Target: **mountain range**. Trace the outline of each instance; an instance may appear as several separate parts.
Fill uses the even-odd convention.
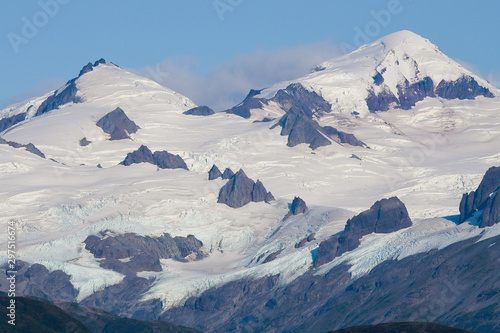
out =
[[[476,332],[500,332],[500,195],[500,90],[443,54],[435,44],[409,31],[398,31],[352,52],[317,65],[305,77],[251,90],[242,102],[224,111],[196,105],[191,99],[103,59],[85,65],[76,77],[57,90],[0,110],[0,221],[15,225],[17,233],[17,295],[33,296],[53,302],[73,302],[137,320],[164,321],[206,332],[326,332],[347,327],[392,322],[432,322]],[[8,291],[8,284],[1,280],[0,290]],[[6,254],[0,256],[3,266],[8,259]],[[6,232],[0,242],[6,248]]]

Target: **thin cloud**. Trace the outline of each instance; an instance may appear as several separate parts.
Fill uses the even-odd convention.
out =
[[[500,89],[500,73],[497,73],[491,72],[485,77],[488,82],[494,86]]]
[[[490,72],[486,74],[483,74],[477,67],[472,64],[458,59],[453,59],[460,64],[465,68],[475,74],[486,80],[491,84],[497,88],[500,88],[500,73]]]
[[[197,74],[196,70],[200,63],[198,59],[194,57],[169,58],[159,63],[132,71],[138,74],[152,79],[163,85],[188,97],[199,105],[207,105],[216,110],[223,110],[231,107],[240,102],[251,89],[261,89],[280,81],[295,79],[310,72],[312,68],[322,62],[333,58],[342,54],[338,46],[328,41],[299,46],[292,48],[273,50],[258,50],[252,53],[238,56],[228,62],[212,67],[206,75]]]
[[[64,85],[67,80],[60,78],[53,78],[49,79],[43,80],[31,87],[29,91],[16,95],[12,97],[7,100],[0,102],[0,109],[3,109],[13,104],[27,100],[31,98],[38,97],[43,95],[49,92],[57,89]]]

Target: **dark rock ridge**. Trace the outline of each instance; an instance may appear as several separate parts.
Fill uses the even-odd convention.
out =
[[[333,331],[328,333],[402,333],[406,332],[427,333],[473,333],[473,332],[438,324],[426,322],[396,322],[394,323],[385,323],[374,325],[370,325],[351,327]]]
[[[27,114],[24,112],[6,118],[0,119],[0,132],[2,132],[7,129],[25,120]]]
[[[176,154],[172,154],[166,151],[155,151],[153,155],[153,161],[159,168],[164,169],[174,169],[179,168],[183,169],[188,170],[188,168],[184,160],[180,156]]]
[[[234,172],[229,168],[226,168],[223,173],[222,175],[222,179],[229,179],[234,176]]]
[[[78,103],[82,102],[81,98],[76,95],[78,90],[77,89],[75,81],[83,75],[91,71],[100,64],[104,64],[107,62],[102,58],[96,61],[93,65],[89,62],[86,66],[84,66],[77,77],[72,79],[67,82],[66,86],[61,89],[55,91],[53,95],[49,96],[39,107],[35,115],[36,116],[43,114],[58,108],[63,105],[70,103]]]
[[[220,190],[217,203],[223,203],[233,208],[239,208],[251,202],[259,202],[264,201],[268,203],[274,200],[274,198],[271,193],[267,191],[262,183],[258,180],[255,182],[246,175],[241,168],[237,173],[233,175],[225,185]]]
[[[121,108],[117,107],[116,109],[110,112],[100,119],[98,121],[96,124],[99,127],[106,133],[111,135],[110,140],[130,139],[129,134],[135,133],[140,127],[136,125],[133,121],[129,119],[125,113]]]
[[[95,67],[102,63],[107,63],[103,58],[95,62],[93,66],[90,63],[83,67],[79,74],[79,76],[68,81],[65,86],[57,90],[43,102],[38,108],[34,116],[38,116],[58,108],[63,105],[70,103],[78,103],[82,102],[80,97],[76,96],[77,90],[75,82],[82,75],[90,71]],[[6,118],[0,119],[0,132],[26,119],[27,113],[25,112]],[[32,109],[33,105],[31,105],[28,109]]]
[[[82,68],[82,69],[79,74],[78,78],[87,73],[91,71],[100,64],[106,64],[106,63],[105,59],[102,58],[94,62],[94,64],[90,63],[90,62]]]
[[[207,106],[201,106],[193,108],[192,108],[182,113],[188,115],[203,116],[207,116],[215,114],[215,113],[212,109]]]
[[[476,190],[464,195],[463,196],[460,203],[460,223],[461,223],[472,217],[477,211],[483,210],[478,220],[480,228],[488,227],[500,222],[500,167],[491,167],[485,174],[480,184]]]
[[[188,170],[187,166],[183,159],[179,155],[175,155],[170,153],[166,151],[157,151],[153,154],[147,146],[142,145],[135,151],[127,154],[126,158],[119,164],[127,166],[132,164],[143,163],[148,163],[156,165],[162,169],[173,169],[180,168]]]
[[[309,147],[314,150],[319,147],[326,146],[331,144],[330,140],[325,137],[321,132],[317,123],[307,117],[303,110],[293,107],[279,120],[277,124],[282,127],[281,134],[283,136],[288,136],[287,146],[293,147],[302,143],[309,144]]]
[[[0,298],[0,313],[5,320],[0,321],[0,332],[7,333],[30,333],[45,332],[49,333],[56,332],[68,332],[91,333],[91,331],[82,323],[68,314],[58,307],[47,302],[31,298],[23,297],[15,297],[15,303],[16,315],[15,326],[8,323],[9,318],[8,316],[11,297],[1,295]]]
[[[250,109],[258,109],[272,101],[278,103],[284,110],[288,110],[293,107],[294,107],[304,110],[309,117],[314,113],[327,113],[331,111],[331,105],[315,92],[312,92],[303,87],[301,83],[292,83],[284,89],[279,90],[272,99],[258,98],[254,97],[259,94],[263,90],[251,90],[244,100],[243,102],[232,108],[225,111],[224,112],[235,114],[248,119],[251,115]]]
[[[281,253],[285,249],[281,249],[274,252],[267,256],[265,260],[261,263],[264,264],[270,262],[276,259]]]
[[[338,143],[346,143],[353,146],[367,147],[365,143],[357,139],[354,135],[340,131],[333,127],[329,126],[322,127],[305,113],[302,109],[292,107],[278,122],[275,126],[280,125],[282,128],[281,135],[284,136],[288,135],[288,140],[287,145],[293,147],[299,144],[304,143],[309,144],[309,147],[314,150],[319,147],[326,146],[331,144],[330,138]]]
[[[63,105],[70,103],[78,103],[82,102],[80,97],[76,96],[77,90],[75,79],[68,81],[66,86],[62,89],[56,90],[53,95],[49,96],[39,107],[36,112],[35,116],[38,116],[58,108]]]
[[[254,96],[259,94],[263,90],[254,90],[252,89],[242,102],[230,109],[223,111],[227,113],[235,114],[244,118],[250,118],[251,114],[250,109],[258,109],[262,107],[262,105],[267,104],[267,100],[263,98],[255,98]]]
[[[353,280],[349,272],[349,266],[341,264],[325,274],[316,275],[314,270],[299,277],[287,285],[282,285],[278,276],[269,276],[258,279],[244,278],[206,291],[200,295],[188,299],[178,307],[170,309],[160,315],[161,319],[196,328],[208,333],[232,331],[245,332],[325,332],[350,326],[389,322],[433,322],[481,333],[500,332],[500,260],[500,235],[487,240],[479,241],[479,237],[453,244],[443,249],[416,254],[399,260],[388,260],[373,268],[370,273]],[[149,314],[152,318],[162,311],[160,306]],[[150,308],[151,302],[144,307]]]
[[[302,239],[299,243],[295,244],[294,248],[300,248],[304,246],[307,243],[315,240],[315,233],[313,233],[311,234],[305,238]]]
[[[82,146],[86,146],[90,144],[92,142],[86,139],[88,138],[85,137],[83,138],[79,141],[79,145]]]
[[[153,271],[157,272],[161,271],[160,259],[172,259],[183,262],[187,262],[190,258],[193,260],[199,260],[206,257],[202,249],[203,243],[190,234],[186,237],[172,237],[168,234],[158,237],[140,236],[132,233],[128,233],[123,235],[111,236],[101,232],[101,237],[93,235],[87,237],[85,241],[85,248],[91,252],[95,258],[105,258],[100,263],[101,267],[114,270],[129,275],[133,275],[137,272],[144,271]],[[128,261],[120,261],[120,259],[129,259]]]
[[[309,91],[299,83],[291,83],[287,88],[278,90],[272,99],[258,98],[254,97],[262,91],[260,90],[251,90],[243,102],[225,112],[239,115],[248,119],[251,115],[250,109],[258,109],[272,101],[279,104],[286,114],[282,116],[277,124],[282,127],[281,136],[288,136],[288,146],[292,147],[302,143],[308,144],[313,149],[332,144],[328,137],[340,143],[346,143],[356,146],[367,146],[353,135],[339,131],[332,127],[328,126],[324,128],[319,125],[313,120],[313,116],[331,112],[331,105],[314,91]]]
[[[222,177],[222,174],[216,165],[214,164],[211,169],[210,169],[208,173],[209,177],[208,179],[210,180],[214,180],[218,178]]]
[[[482,96],[490,98],[493,98],[494,96],[489,89],[480,86],[474,78],[470,76],[463,76],[458,79],[454,81],[446,81],[442,80],[436,88],[436,94],[440,97],[447,99],[473,99],[478,96]]]
[[[285,89],[280,89],[271,100],[281,105],[285,111],[294,107],[303,111],[309,119],[316,113],[318,114],[331,112],[331,105],[314,91],[310,91],[305,88],[299,83],[292,83]]]
[[[12,147],[17,149],[21,148],[25,148],[25,150],[34,154],[42,158],[45,158],[45,155],[37,148],[31,143],[26,144],[22,144],[12,141],[8,141],[0,137],[0,144],[6,144]]]
[[[376,95],[373,89],[369,91],[366,100],[368,108],[371,112],[382,111],[386,111],[392,107],[408,110],[426,97],[440,97],[446,99],[474,99],[478,96],[482,96],[491,98],[494,97],[490,90],[479,85],[473,77],[465,75],[454,81],[440,81],[437,87],[430,77],[426,77],[422,80],[411,84],[407,80],[397,85],[398,93],[399,98],[394,95],[384,83],[383,75],[378,72],[373,78],[375,84],[383,88],[381,92]]]
[[[378,201],[369,209],[352,218],[347,221],[344,231],[340,234],[334,236],[320,243],[315,261],[316,267],[328,262],[348,251],[352,251],[360,245],[360,239],[364,236],[373,233],[390,233],[405,228],[410,227],[412,224],[405,206],[397,197],[393,197]]]
[[[127,154],[126,158],[119,164],[122,164],[126,166],[133,164],[140,163],[146,163],[155,164],[153,158],[153,154],[150,149],[146,146],[145,145],[141,145],[137,150]]]

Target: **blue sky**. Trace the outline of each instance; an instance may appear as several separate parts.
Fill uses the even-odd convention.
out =
[[[500,1],[463,1],[459,0],[423,1],[409,0],[353,1],[314,0],[308,1],[286,0],[184,0],[117,1],[40,0],[36,1],[3,1],[0,5],[0,52],[1,59],[0,108],[17,101],[55,89],[69,79],[75,77],[83,65],[102,57],[123,67],[149,77],[191,98],[198,104],[208,104],[216,108],[222,108],[242,98],[250,88],[260,88],[277,81],[294,78],[308,72],[314,64],[342,54],[348,46],[355,47],[365,40],[370,41],[399,30],[410,30],[430,40],[449,56],[461,62],[478,74],[498,86],[500,81]]]

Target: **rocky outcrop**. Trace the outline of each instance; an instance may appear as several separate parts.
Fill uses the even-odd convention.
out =
[[[116,109],[110,112],[100,119],[96,124],[99,127],[106,133],[111,135],[110,140],[130,139],[129,134],[135,133],[139,128],[133,121],[129,119],[125,113],[121,108],[117,107]]]
[[[7,129],[15,125],[20,122],[24,121],[26,119],[26,115],[28,115],[24,112],[12,116],[0,119],[0,132],[2,132]]]
[[[216,165],[214,164],[210,170],[209,169],[208,175],[209,175],[208,179],[210,180],[214,180],[218,178],[222,177],[222,174]]]
[[[91,252],[95,258],[106,259],[100,261],[101,267],[114,270],[127,275],[133,275],[137,272],[146,271],[162,271],[160,259],[172,259],[183,262],[190,260],[199,260],[206,257],[202,249],[203,243],[190,234],[186,237],[177,237],[173,238],[168,234],[158,237],[140,236],[136,234],[129,233],[122,235],[109,235],[103,232],[98,236],[92,235],[87,237],[85,241],[85,248]]]
[[[491,226],[500,222],[500,201],[499,197],[500,183],[500,167],[491,167],[485,174],[480,184],[476,190],[462,196],[459,209],[460,211],[460,218],[459,222],[461,223],[472,217],[476,212],[481,211],[482,212],[478,219],[479,225],[481,227]]]
[[[309,144],[309,147],[313,150],[320,147],[330,145],[331,141],[326,138],[330,138],[336,142],[341,143],[346,143],[353,146],[367,147],[365,143],[357,139],[354,135],[340,131],[333,127],[329,126],[322,127],[315,121],[308,114],[301,109],[293,107],[278,121],[277,125],[282,127],[281,135],[284,136],[288,135],[288,140],[287,145],[291,147],[304,143]]]
[[[239,208],[251,202],[259,202],[264,201],[268,203],[274,199],[271,193],[267,191],[262,183],[258,180],[255,182],[246,175],[241,168],[237,173],[233,175],[225,185],[220,190],[217,203],[223,203],[233,208]]]
[[[182,113],[188,115],[203,116],[207,116],[215,114],[215,113],[212,109],[207,106],[201,106],[193,108],[192,108]]]
[[[370,112],[383,111],[387,111],[391,107],[398,104],[398,100],[390,90],[387,88],[377,94],[372,90],[368,91],[368,96],[365,101]]]
[[[352,146],[367,147],[367,145],[363,142],[355,137],[354,135],[350,133],[347,133],[340,131],[339,130],[337,135],[341,143],[345,143],[348,144]]]
[[[426,97],[435,97],[434,88],[434,82],[430,77],[426,77],[422,80],[411,84],[405,78],[404,82],[397,85],[399,100],[400,108],[404,110],[408,110],[415,106],[417,102],[422,101]]]
[[[120,164],[127,166],[132,164],[141,163],[147,163],[154,164],[153,154],[149,148],[147,146],[141,145],[137,150],[127,154],[126,158]]]
[[[497,188],[497,191],[485,201],[483,211],[478,221],[480,228],[490,227],[500,222],[500,193]]]
[[[490,90],[479,85],[473,77],[469,76],[463,76],[458,79],[454,81],[446,81],[442,80],[436,88],[436,95],[443,98],[448,99],[473,99],[478,96],[482,96],[490,98],[494,97]]]
[[[225,112],[239,115],[248,119],[251,115],[250,109],[259,109],[270,102],[277,103],[286,113],[280,119],[271,129],[278,125],[282,127],[281,136],[288,136],[288,146],[293,147],[299,144],[306,143],[313,149],[332,144],[328,137],[340,143],[345,143],[356,146],[366,146],[363,142],[357,139],[354,135],[339,131],[330,126],[322,127],[313,120],[313,115],[319,115],[331,112],[332,105],[315,92],[307,90],[301,83],[292,83],[284,89],[279,89],[272,99],[258,98],[254,97],[259,94],[262,90],[251,90],[243,102]],[[265,118],[259,121],[267,121],[272,120],[269,118]]]
[[[23,148],[27,151],[32,153],[42,158],[45,158],[45,155],[36,147],[31,143],[25,144],[21,144],[17,142],[12,141],[8,141],[0,137],[0,144],[7,144],[7,145],[17,149],[22,148]]]
[[[390,233],[405,228],[410,227],[412,224],[405,206],[396,196],[389,199],[383,199],[375,203],[371,208],[348,220],[344,230],[341,234],[336,235],[322,242],[319,247],[315,262],[316,267],[328,262],[348,251],[352,251],[360,245],[360,239],[364,236],[373,233]]]
[[[293,246],[296,248],[300,248],[306,245],[306,243],[307,243],[311,242],[315,240],[315,233],[313,233],[308,236],[304,238],[298,243]]]
[[[225,179],[229,179],[234,176],[234,172],[229,168],[226,168],[223,173],[222,175],[222,179],[227,180]]]
[[[426,77],[419,81],[411,84],[406,79],[397,85],[398,93],[397,98],[384,83],[383,75],[377,72],[374,78],[374,83],[383,89],[376,95],[373,89],[369,90],[366,100],[368,108],[371,112],[382,111],[386,111],[392,107],[407,110],[411,109],[416,103],[427,97],[433,97],[437,96],[446,99],[473,99],[478,96],[490,97],[494,97],[490,90],[479,85],[473,77],[464,75],[454,81],[440,81],[437,87],[430,77]]]
[[[292,83],[285,89],[280,89],[271,100],[281,105],[286,111],[294,107],[303,111],[308,118],[311,118],[313,114],[318,113],[318,114],[331,112],[331,104],[329,103],[315,92],[307,90],[301,83]]]
[[[92,142],[86,139],[88,138],[85,137],[83,138],[79,141],[79,145],[82,146],[86,146],[90,144]]]
[[[307,117],[303,110],[293,107],[279,120],[278,125],[282,127],[281,134],[283,136],[288,136],[287,146],[292,147],[304,143],[309,144],[309,147],[314,150],[319,147],[330,145],[331,143],[319,130],[319,126],[312,120]]]
[[[252,193],[254,186],[254,181],[247,177],[245,173],[240,169],[236,174],[231,177],[227,183],[221,188],[218,199],[217,203],[223,203],[233,208],[238,208],[243,206],[247,204],[252,201]]]
[[[290,208],[290,212],[294,215],[302,214],[306,212],[308,208],[304,200],[303,200],[299,197],[294,197]]]
[[[257,109],[261,108],[265,104],[267,104],[267,100],[262,98],[255,98],[254,96],[258,95],[262,90],[254,90],[252,89],[242,102],[230,109],[224,111],[224,112],[237,115],[246,118],[250,118],[251,114],[250,109]]]
[[[49,300],[74,301],[78,293],[78,292],[71,283],[69,275],[60,270],[49,271],[46,267],[40,264],[35,264],[31,265],[17,259],[15,271],[17,271],[16,278],[16,295],[21,296],[27,296],[27,295]],[[1,283],[0,289],[4,291],[9,289],[4,279]],[[5,268],[4,272],[11,270],[13,270]]]
[[[34,116],[38,116],[58,108],[63,105],[70,103],[79,103],[83,100],[78,96],[76,96],[78,90],[77,89],[75,79],[68,81],[65,87],[55,91],[53,95],[49,96],[40,106]]]
[[[258,181],[254,183],[253,189],[251,193],[252,196],[251,201],[256,202],[261,202],[265,200],[268,193],[264,186],[260,180],[256,180]]]
[[[303,200],[299,197],[295,197],[290,205],[290,209],[289,210],[285,216],[282,221],[286,220],[290,217],[295,215],[304,214],[308,209],[306,204],[304,200]]]
[[[162,169],[174,169],[179,168],[183,169],[188,170],[188,168],[185,162],[181,156],[172,154],[166,151],[155,151],[153,155],[153,163]]]
[[[251,115],[250,109],[259,109],[271,102],[278,103],[286,112],[293,107],[303,110],[309,118],[314,113],[327,113],[331,111],[331,105],[314,91],[310,91],[305,88],[299,83],[292,83],[284,89],[279,90],[272,99],[258,98],[254,97],[259,94],[263,90],[251,90],[244,100],[241,103],[234,107],[223,112],[235,114],[248,119]]]
[[[80,72],[78,77],[81,77],[82,75],[87,73],[93,71],[94,67],[100,66],[98,65],[101,64],[106,64],[106,63],[105,59],[102,58],[94,62],[94,64],[90,63],[90,62],[86,65],[84,66]]]
[[[284,249],[281,249],[274,252],[267,256],[265,260],[261,263],[264,264],[270,262],[274,260],[282,253]]]
[[[187,166],[184,160],[179,155],[175,155],[170,153],[166,151],[157,151],[153,153],[151,151],[147,146],[141,145],[139,149],[133,152],[127,154],[126,158],[119,164],[127,166],[132,164],[143,163],[148,163],[156,165],[162,169],[173,169],[180,168],[188,170]]]

